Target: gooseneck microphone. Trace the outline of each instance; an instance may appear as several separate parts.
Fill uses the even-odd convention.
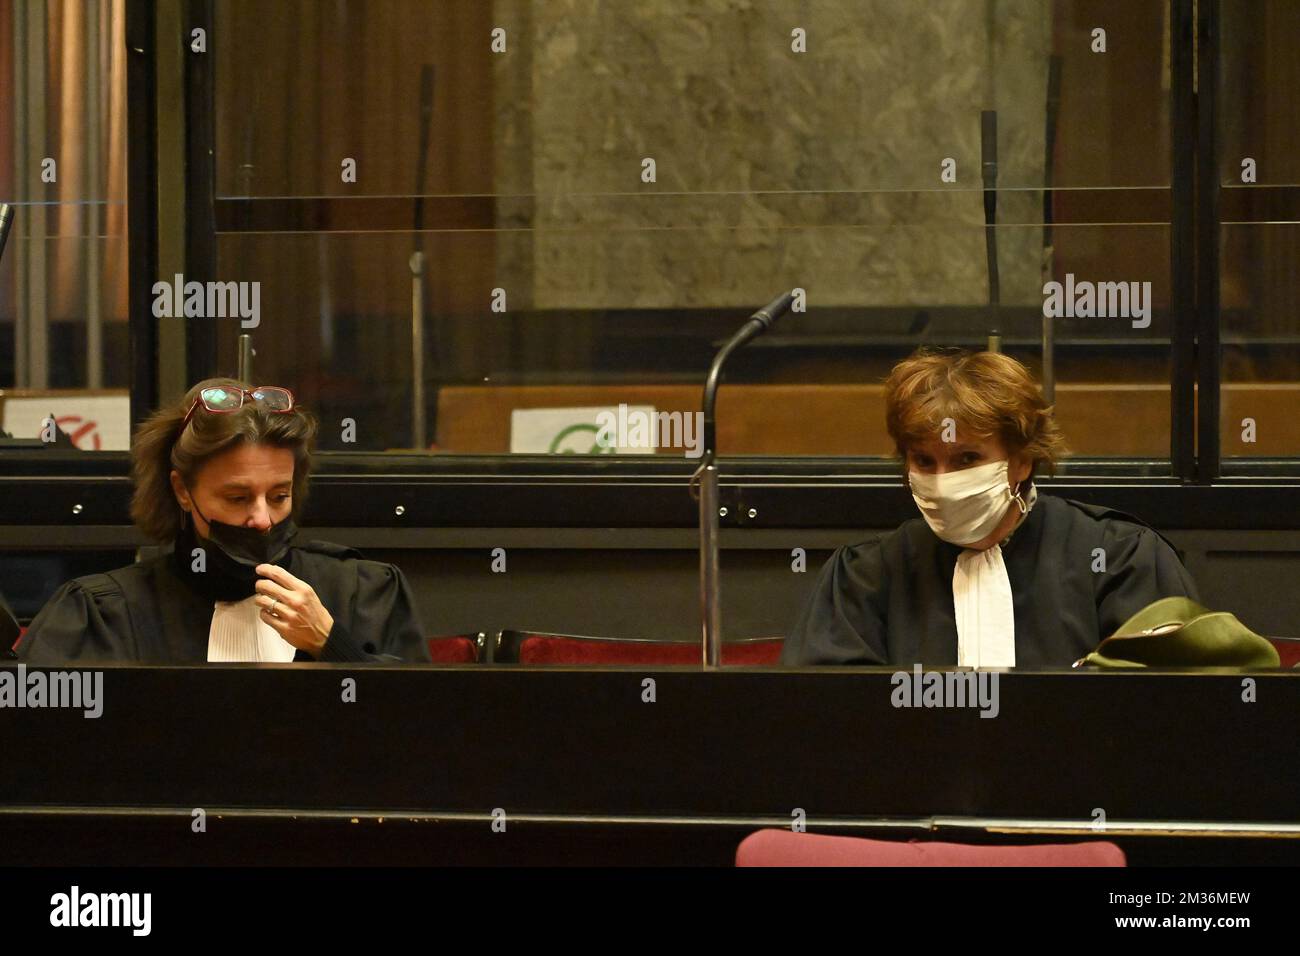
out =
[[[731,354],[765,331],[792,307],[794,299],[793,292],[785,292],[752,315],[745,325],[726,342],[713,360],[706,380],[702,404],[702,461],[691,480],[691,491],[695,495],[695,484],[700,485],[698,493],[701,549],[700,592],[702,624],[702,656],[705,667],[721,666],[720,588],[718,542],[719,504],[718,470],[716,464],[716,436],[715,413],[716,396],[723,366]]]
[[[751,316],[751,321],[757,321],[762,323],[764,329],[769,328],[774,322],[788,311],[792,305],[794,298],[793,290],[782,294]]]
[[[785,292],[754,313],[746,323],[723,347],[716,355],[708,374],[706,381],[702,407],[703,415],[703,457],[701,469],[713,460],[716,451],[714,410],[722,367],[731,354],[770,328],[772,324],[791,308],[794,298],[793,292]]]

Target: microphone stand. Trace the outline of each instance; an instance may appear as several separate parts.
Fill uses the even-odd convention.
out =
[[[690,489],[699,504],[700,542],[700,600],[702,623],[702,654],[704,667],[721,667],[722,635],[720,621],[719,530],[719,476],[716,461],[716,393],[720,383],[722,367],[731,354],[768,329],[772,323],[789,309],[793,301],[793,293],[786,292],[757,312],[723,347],[714,358],[707,376],[702,400],[703,434],[703,450],[701,462],[691,480]]]

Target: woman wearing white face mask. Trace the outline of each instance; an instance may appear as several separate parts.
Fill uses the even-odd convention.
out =
[[[886,384],[886,424],[905,466],[910,491],[922,515],[880,540],[839,548],[826,565],[785,646],[782,661],[789,665],[830,664],[956,665],[977,667],[1070,666],[1139,609],[1164,596],[1196,597],[1195,584],[1168,542],[1131,515],[1050,495],[1039,496],[1032,477],[1038,467],[1052,469],[1064,442],[1038,387],[1024,367],[1009,356],[991,353],[936,354],[921,352],[895,366]]]

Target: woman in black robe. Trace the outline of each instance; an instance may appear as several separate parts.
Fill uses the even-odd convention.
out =
[[[250,390],[230,379],[211,379],[193,387],[181,402],[157,413],[138,430],[132,447],[133,519],[152,538],[173,544],[157,557],[114,571],[77,578],[61,587],[39,613],[16,648],[20,660],[43,665],[105,661],[174,664],[214,661],[308,661],[347,662],[427,660],[424,637],[409,586],[396,566],[362,559],[357,551],[324,542],[295,543],[296,523],[306,493],[316,421],[284,388],[266,387]]]
[[[922,513],[882,539],[841,547],[830,557],[784,647],[783,664],[853,664],[1000,667],[1067,667],[1093,649],[1138,610],[1165,596],[1197,597],[1195,584],[1167,540],[1136,518],[1110,509],[1037,493],[1031,477],[1039,466],[1051,469],[1064,444],[1050,411],[1028,371],[1011,357],[992,353],[944,355],[922,352],[897,365],[886,384],[886,424],[905,466],[911,491]]]

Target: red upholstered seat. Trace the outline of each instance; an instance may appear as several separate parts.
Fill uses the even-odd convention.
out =
[[[929,841],[890,841],[766,829],[747,836],[737,848],[736,866],[837,867],[906,867],[929,866],[982,867],[1012,866],[1126,867],[1126,856],[1117,845],[1104,841],[1059,844],[982,846]]]
[[[431,662],[455,664],[462,663],[474,664],[479,661],[482,649],[486,642],[486,635],[481,633],[476,635],[435,636],[427,638],[427,645]],[[15,650],[26,631],[26,627],[20,627],[19,636],[13,646]]]
[[[701,644],[694,642],[665,642],[635,639],[618,639],[503,631],[498,637],[495,661],[537,665],[608,665],[631,664],[656,665],[699,665],[702,658]],[[724,665],[773,665],[779,662],[783,638],[765,638],[727,642],[723,644],[722,660]]]
[[[1280,667],[1291,668],[1300,665],[1300,639],[1294,638],[1271,638],[1267,638],[1274,646],[1278,652],[1280,659]]]
[[[427,639],[430,662],[437,663],[458,664],[462,663],[469,664],[477,663],[480,659],[481,651],[486,642],[486,634],[471,635],[435,636]]]

